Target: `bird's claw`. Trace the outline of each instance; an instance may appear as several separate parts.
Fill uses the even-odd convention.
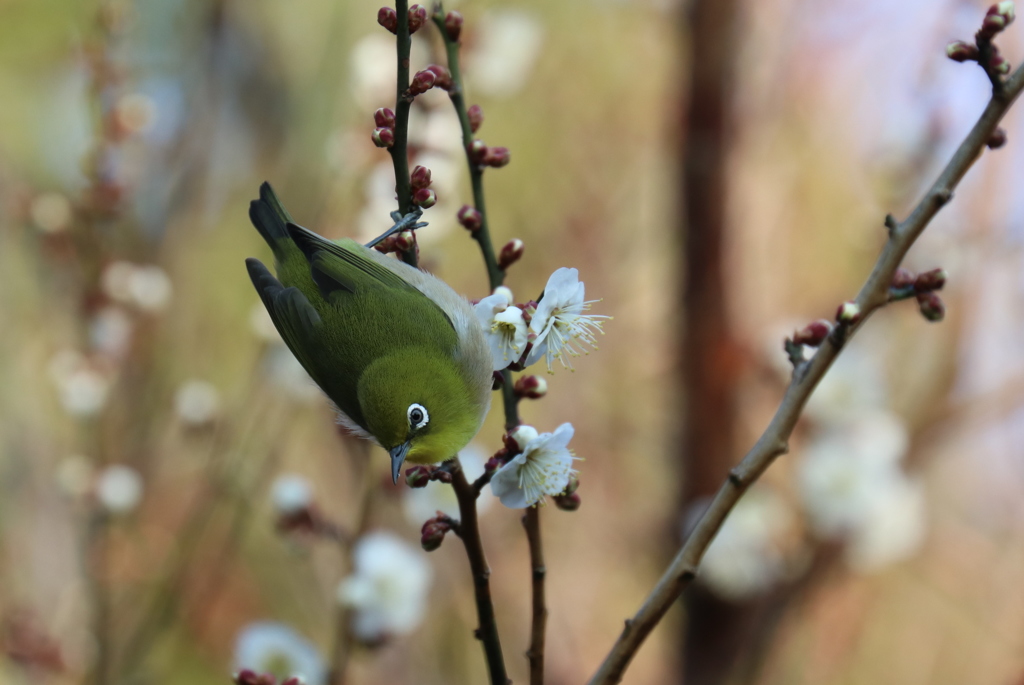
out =
[[[416,222],[422,215],[423,210],[419,207],[414,207],[412,211],[403,216],[399,211],[394,211],[389,214],[395,224],[381,235],[366,244],[366,248],[372,248],[392,235],[405,230],[413,230],[427,226],[428,222]]]

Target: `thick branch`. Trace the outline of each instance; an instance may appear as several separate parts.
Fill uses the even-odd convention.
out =
[[[510,682],[506,673],[490,590],[489,581],[490,572],[484,553],[479,529],[476,506],[477,493],[467,479],[458,458],[452,460],[450,470],[452,477],[452,485],[458,500],[460,512],[459,535],[463,542],[467,553],[473,578],[479,625],[475,635],[483,644],[491,685],[505,685]]]
[[[789,438],[810,395],[855,330],[841,326],[819,349],[813,358],[796,369],[779,408],[766,430],[724,483],[664,574],[633,618],[628,620],[621,635],[588,685],[607,685],[620,682],[627,666],[644,641],[695,575],[702,556],[739,498],[771,464],[775,458],[787,451]],[[890,236],[873,270],[856,299],[862,313],[861,324],[877,309],[886,303],[893,275],[907,252],[942,206],[950,200],[956,186],[980,155],[999,122],[1024,87],[1024,67],[1021,67],[996,91],[979,119],[931,188],[905,220],[890,226]]]
[[[396,11],[398,20],[397,41],[397,71],[394,145],[390,148],[396,179],[396,191],[400,213],[404,216],[412,210],[413,206],[407,147],[408,139],[409,117],[413,98],[407,94],[410,84],[410,63],[411,41],[408,12],[408,0],[396,0]],[[401,253],[402,260],[413,266],[417,266],[416,247]]]
[[[527,653],[530,666],[530,685],[544,685],[544,658],[547,612],[545,598],[545,586],[546,570],[543,552],[540,524],[540,511],[538,505],[526,509],[523,519],[523,523],[529,543],[532,590],[532,615],[530,647]]]

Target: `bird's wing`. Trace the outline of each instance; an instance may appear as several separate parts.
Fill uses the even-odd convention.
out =
[[[310,338],[321,324],[321,317],[302,292],[297,288],[283,286],[257,258],[247,258],[246,263],[250,277],[258,293],[287,345],[305,367],[307,361],[303,341]]]

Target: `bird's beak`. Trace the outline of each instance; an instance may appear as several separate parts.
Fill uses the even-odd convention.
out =
[[[410,442],[408,441],[389,450],[391,460],[393,481],[396,485],[400,474],[401,468],[405,460],[410,447]]]

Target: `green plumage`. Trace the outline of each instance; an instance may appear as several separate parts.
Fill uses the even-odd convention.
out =
[[[343,414],[342,423],[373,438],[390,451],[406,443],[410,462],[434,462],[452,457],[477,433],[490,400],[490,366],[486,343],[466,301],[437,279],[348,239],[331,242],[294,224],[268,184],[261,185],[260,198],[250,204],[250,219],[275,253],[277,279],[257,259],[247,259],[250,276],[283,339],[306,370]],[[429,412],[429,422],[418,429],[410,424],[409,411],[417,403]]]

